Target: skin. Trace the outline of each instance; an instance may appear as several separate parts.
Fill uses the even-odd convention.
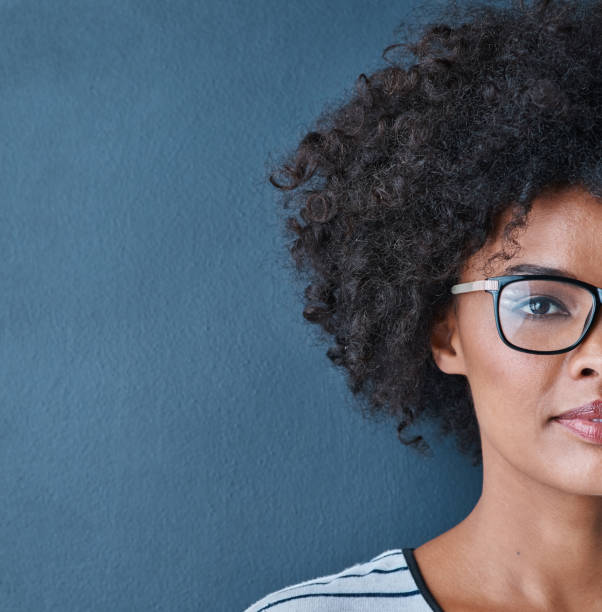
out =
[[[602,397],[602,316],[599,312],[587,338],[572,351],[555,355],[534,355],[513,350],[500,340],[495,325],[491,294],[482,291],[456,296],[452,306],[433,327],[430,344],[437,367],[447,374],[464,374],[469,381],[480,431],[483,454],[483,485],[481,497],[469,515],[458,525],[415,549],[415,558],[429,588],[445,612],[508,611],[602,612],[602,446],[583,440],[553,420],[560,413]],[[564,269],[579,279],[602,288],[602,202],[578,186],[548,193],[537,198],[517,239],[521,247],[510,261],[497,260],[484,272],[487,257],[502,249],[501,231],[511,212],[506,209],[486,245],[466,262],[459,282],[466,282],[502,274],[507,266],[525,262]]]

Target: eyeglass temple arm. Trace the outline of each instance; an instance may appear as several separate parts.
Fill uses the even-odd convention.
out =
[[[486,280],[482,280],[457,284],[451,287],[451,293],[456,294],[465,293],[482,290],[497,290],[499,287],[499,282],[496,280]]]

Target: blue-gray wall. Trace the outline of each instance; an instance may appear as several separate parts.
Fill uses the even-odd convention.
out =
[[[340,372],[328,360],[317,330],[301,317],[303,285],[294,285],[280,231],[274,190],[265,182],[267,163],[294,144],[322,107],[350,89],[359,72],[374,70],[398,23],[412,6],[400,0],[192,1],[8,1],[0,2],[0,149],[1,153],[0,446],[0,610],[7,611],[241,610],[267,592],[362,561],[388,548],[419,545],[462,519],[479,497],[481,474],[444,439],[432,459],[424,459],[397,441],[394,422],[377,425],[361,420]]]

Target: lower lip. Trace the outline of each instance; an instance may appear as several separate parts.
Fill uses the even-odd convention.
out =
[[[596,443],[597,444],[602,444],[602,422],[598,422],[582,419],[560,419],[556,418],[554,420],[587,441]]]

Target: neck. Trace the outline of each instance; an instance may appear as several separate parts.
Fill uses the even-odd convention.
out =
[[[602,496],[577,494],[560,490],[535,480],[512,466],[489,445],[483,444],[483,488],[481,497],[469,516],[455,528],[462,555],[478,574],[480,584],[488,585],[488,598],[494,601],[505,601],[510,593],[514,601],[524,601],[536,609],[573,610],[602,610]]]

